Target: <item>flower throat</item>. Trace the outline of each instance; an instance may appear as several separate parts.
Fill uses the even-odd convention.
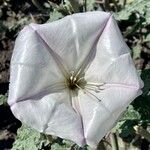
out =
[[[80,74],[80,70],[78,73],[75,73],[73,70],[72,72],[71,70],[70,75],[67,80],[67,86],[70,90],[75,91],[75,90],[84,89],[84,88],[86,84],[86,82],[83,76],[83,75]]]

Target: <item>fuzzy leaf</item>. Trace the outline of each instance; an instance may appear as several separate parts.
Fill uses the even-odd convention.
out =
[[[137,45],[133,47],[133,57],[134,59],[139,58],[140,58],[141,51],[142,47],[140,44],[137,44]]]
[[[95,0],[87,0],[87,10],[90,11],[94,9]]]
[[[140,120],[141,117],[139,113],[138,114],[138,110],[137,112],[132,105],[129,105],[126,111],[125,111],[120,119],[116,125],[113,129],[112,132],[116,132],[116,131],[120,133],[121,133],[123,129],[122,126],[124,126],[125,123],[126,125],[126,121],[130,121],[129,122],[136,120]]]
[[[121,120],[139,120],[141,118],[140,114],[136,111],[132,105],[129,105],[128,109],[127,109],[123,115]]]
[[[22,127],[18,129],[17,136],[17,137],[13,145],[13,146],[12,150],[44,150],[42,149],[51,150],[80,150],[82,149],[76,144],[70,141],[61,139],[62,138],[58,138],[54,139],[53,136],[49,142],[47,137],[46,139],[46,135],[42,134],[41,134],[35,130],[28,127],[24,125],[22,125]],[[84,147],[82,150],[92,150],[92,149],[88,147]]]
[[[6,103],[7,101],[7,96],[5,95],[0,95],[0,105],[2,105]]]
[[[144,40],[144,42],[149,42],[150,40],[150,34],[148,34]]]
[[[54,11],[50,13],[50,18],[48,22],[51,21],[49,22],[55,21],[63,17],[63,15],[59,12],[56,10],[54,10]]]
[[[127,4],[125,8],[126,9],[123,9],[119,12],[115,14],[117,20],[128,20],[131,14],[134,13],[139,12],[137,13],[143,16],[146,14],[147,15],[146,22],[149,23],[150,19],[150,17],[147,16],[149,16],[150,8],[149,10],[150,6],[150,1],[148,0],[137,0],[133,1],[131,4]]]
[[[45,136],[36,131],[35,130],[23,125],[22,127],[18,129],[17,136],[17,137],[13,145],[13,146],[12,150],[37,150],[42,149],[43,144],[44,145],[46,146],[50,143],[46,140]]]

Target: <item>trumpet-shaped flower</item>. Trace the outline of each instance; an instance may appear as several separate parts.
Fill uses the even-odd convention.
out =
[[[33,24],[33,23],[27,26],[22,30],[17,38],[11,62],[11,72],[8,102],[14,115],[24,123],[34,128],[40,132],[61,137],[65,139],[69,139],[75,142],[80,146],[89,145],[95,148],[104,135],[114,126],[120,115],[134,98],[141,94],[142,82],[137,73],[130,55],[130,51],[124,41],[116,22],[110,13],[102,12],[88,12],[71,15],[54,22],[41,25]]]

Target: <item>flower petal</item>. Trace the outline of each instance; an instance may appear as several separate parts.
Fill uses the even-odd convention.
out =
[[[122,55],[121,56],[117,58],[104,69],[103,70],[99,70],[97,66],[96,66],[92,68],[93,63],[87,72],[86,71],[85,77],[88,82],[96,83],[97,84],[101,83],[110,84],[118,86],[125,86],[128,88],[135,88],[140,90],[143,86],[143,83],[138,74],[135,68],[131,57],[129,53]],[[98,60],[97,63],[99,63]],[[99,65],[100,67],[100,64]]]
[[[124,40],[116,23],[112,16],[111,16],[97,44],[97,49],[95,57],[93,61],[86,72],[85,77],[86,80],[90,82],[100,83],[104,82],[105,83],[112,83],[125,84],[137,87],[138,88],[142,88],[143,84],[137,73],[130,55],[130,51]]]
[[[81,113],[84,130],[84,134],[86,141],[87,144],[93,148],[96,148],[100,140],[112,129],[122,113],[129,104],[137,95],[141,94],[137,89],[133,88],[120,87],[112,86],[107,86],[107,88],[101,92],[97,93],[93,91],[86,92],[86,95],[84,92],[80,92],[79,95],[79,100],[78,102],[80,106],[80,113]]]
[[[133,100],[142,93],[140,89],[143,87],[143,83],[139,77],[132,60],[130,55],[129,50],[122,37],[119,30],[117,25],[111,16],[105,28],[103,33],[100,38],[97,45],[97,49],[95,57],[93,61],[87,70],[85,74],[85,78],[87,82],[87,84],[91,82],[93,84],[97,84],[106,83],[100,88],[104,89],[97,92],[99,93],[94,92],[94,87],[97,91],[97,86],[93,86],[93,91],[90,91],[92,94],[91,96],[81,95],[80,105],[84,124],[84,128],[85,136],[87,143],[93,147],[95,147],[103,136],[113,127],[118,118],[125,109],[129,104]],[[88,110],[91,109],[91,111]]]
[[[48,23],[43,25],[31,24],[23,29],[19,36],[15,45],[15,48],[11,62],[11,72],[9,94],[8,102],[11,106],[11,108],[16,117],[25,123],[41,132],[58,136],[63,138],[70,139],[81,146],[87,144],[94,148],[95,148],[101,139],[113,126],[120,115],[131,101],[141,93],[140,89],[143,85],[143,84],[134,67],[128,48],[123,39],[116,23],[113,18],[109,13],[101,12],[89,12],[87,13],[75,14],[64,18],[58,21],[52,23]],[[90,81],[95,84],[105,83],[104,90],[99,90],[99,92],[89,91],[85,84],[85,94],[80,88],[78,92],[77,91],[78,97],[71,98],[69,92],[65,91],[65,79],[71,71],[77,70],[83,70],[75,75],[84,74],[78,77],[84,78],[88,85]]]
[[[86,13],[81,13],[72,15],[51,23],[49,23],[42,25],[31,24],[31,25],[42,37],[48,44],[62,59],[70,70],[74,70],[78,68],[90,52],[94,53],[93,48],[97,39],[103,31],[104,28],[110,16],[110,14],[105,12],[88,12]]]
[[[24,101],[18,102],[12,105],[11,109],[15,116],[24,123],[34,128],[40,132],[43,132],[47,134],[58,136],[62,138],[69,139],[75,142],[79,145],[81,146],[85,145],[85,143],[84,138],[82,133],[83,133],[82,129],[80,116],[76,113],[68,103],[70,100],[69,94],[65,91],[64,91],[60,93],[58,93],[50,94],[38,99],[31,99]]]
[[[57,64],[49,52],[47,47],[45,43],[44,44],[34,30],[27,26],[21,32],[17,38],[13,54],[11,61],[11,66],[9,94],[9,98],[8,102],[10,105],[16,101],[22,99],[26,99],[30,97],[46,90],[46,91],[51,93],[54,89],[56,90],[58,86],[56,85],[63,81],[64,83],[64,77]],[[60,88],[61,87],[62,89],[61,83],[59,87]]]

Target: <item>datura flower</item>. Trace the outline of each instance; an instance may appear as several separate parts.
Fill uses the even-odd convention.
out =
[[[16,41],[11,62],[11,72],[8,102],[14,115],[24,123],[41,132],[46,134],[58,136],[62,138],[72,140],[80,146],[88,145],[95,148],[99,142],[111,129],[122,113],[133,99],[140,95],[143,84],[135,68],[131,57],[129,48],[125,43],[116,22],[110,13],[96,11],[98,12],[94,12],[80,13],[71,15],[57,21],[40,25],[32,23],[25,27],[18,36]]]

